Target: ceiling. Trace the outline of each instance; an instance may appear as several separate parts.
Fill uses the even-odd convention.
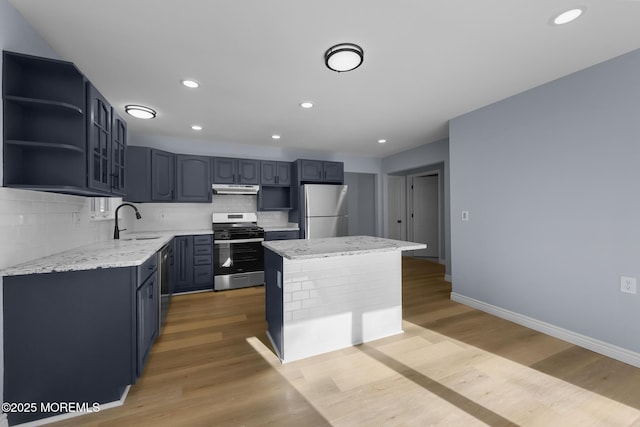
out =
[[[122,114],[126,104],[135,103],[152,107],[159,113],[154,120],[127,119],[131,132],[205,140],[214,143],[233,143],[382,157],[447,137],[451,118],[640,47],[640,1],[628,0],[283,0],[121,0],[99,1],[73,0],[9,0],[63,59],[74,62]],[[358,43],[364,50],[364,64],[350,73],[336,73],[325,68],[323,54],[332,45],[344,42]],[[586,7],[586,12],[576,21],[561,27],[550,23],[557,13],[576,6]],[[199,89],[187,89],[179,83],[189,77],[202,83]],[[303,101],[314,101],[315,107],[306,111],[298,105]],[[193,123],[204,127],[198,132],[191,130]],[[271,134],[281,134],[280,140],[272,140]]]

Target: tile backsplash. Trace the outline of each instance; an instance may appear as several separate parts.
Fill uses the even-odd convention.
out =
[[[22,190],[0,187],[0,269],[81,246],[111,239],[113,234],[114,220],[93,220],[91,216],[91,198],[60,194]],[[164,230],[184,230],[211,229],[211,212],[256,212],[256,196],[244,195],[213,195],[213,203],[135,203],[143,218],[136,220],[132,209],[126,207],[119,210],[119,227],[127,232],[138,232]],[[258,212],[258,224],[267,226],[288,224],[288,213],[278,211]],[[118,205],[120,199],[113,199],[112,210]]]
[[[140,232],[162,230],[194,230],[211,228],[211,213],[216,212],[256,212],[257,208],[257,196],[249,195],[213,195],[212,204],[200,203],[143,203],[135,204],[143,218],[137,221],[132,211],[125,208],[120,211],[120,220],[121,228],[126,228],[130,232]],[[257,213],[259,225],[285,225],[288,221],[288,212],[269,211]]]
[[[110,239],[113,231],[113,220],[103,220],[95,221],[91,219],[90,204],[91,199],[86,197],[22,190],[0,187],[0,268],[6,267],[35,259],[80,246]]]

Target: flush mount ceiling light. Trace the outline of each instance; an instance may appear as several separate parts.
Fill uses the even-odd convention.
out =
[[[134,117],[142,119],[151,119],[156,117],[156,111],[148,107],[137,105],[125,105],[125,112]]]
[[[379,138],[378,143],[383,144],[387,142],[386,139],[380,139]]]
[[[193,125],[191,126],[192,130],[199,131],[203,129],[202,126],[198,125]]]
[[[181,81],[183,85],[189,88],[198,88],[200,85],[197,81],[188,79],[187,80],[183,80]]]
[[[278,140],[282,137],[280,135],[274,134],[273,136],[272,134],[272,139],[277,140]]]
[[[311,102],[302,102],[300,105],[301,107],[305,109],[309,109],[313,107],[315,105]]]
[[[341,43],[343,44],[338,44],[328,49],[325,54],[325,64],[330,69],[337,72],[345,72],[353,70],[359,67],[363,61],[363,51],[361,47],[355,44],[349,43]]]
[[[553,20],[554,25],[561,25],[569,23],[580,17],[584,10],[580,8],[573,8],[575,9],[568,10],[559,14]]]

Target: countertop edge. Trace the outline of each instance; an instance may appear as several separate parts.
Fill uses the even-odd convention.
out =
[[[136,267],[142,264],[176,236],[213,234],[213,230],[170,230],[168,231],[148,231],[121,235],[121,238],[92,243],[8,267],[0,270],[0,277],[6,277],[39,274],[57,273],[112,268]],[[119,245],[123,245],[129,252],[128,258],[121,260],[100,260],[100,252],[117,251]],[[149,236],[158,236],[158,239],[142,240],[129,240],[136,237],[146,237]],[[82,261],[83,257],[92,259]]]
[[[411,242],[402,242],[407,244],[390,247],[369,247],[358,249],[335,250],[310,254],[302,254],[290,253],[291,250],[283,250],[275,247],[272,245],[283,241],[263,241],[263,246],[285,259],[292,260],[303,260],[325,258],[343,256],[357,255],[369,253],[392,252],[424,249],[428,246],[426,244]],[[300,242],[304,242],[302,238]],[[392,239],[384,239],[389,241]]]

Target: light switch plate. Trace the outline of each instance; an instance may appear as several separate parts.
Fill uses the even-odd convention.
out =
[[[464,221],[469,221],[469,211],[462,211],[461,216],[461,220]]]

